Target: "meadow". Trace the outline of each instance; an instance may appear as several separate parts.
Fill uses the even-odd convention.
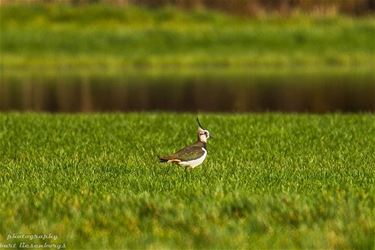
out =
[[[196,140],[195,115],[166,113],[82,114],[1,113],[0,121],[0,243],[20,242],[20,240],[7,240],[8,233],[53,233],[59,237],[54,243],[64,242],[68,248],[102,249],[107,248],[146,248],[150,249],[169,248],[235,248],[258,249],[270,248],[315,249],[375,249],[375,116],[371,114],[352,114],[302,115],[269,113],[261,114],[200,114],[201,121],[214,137],[208,144],[208,157],[201,167],[188,172],[174,165],[164,165],[158,162],[157,155],[170,152]],[[25,242],[41,243],[44,241],[33,239]]]
[[[357,17],[340,15],[326,16],[300,13],[288,16],[281,16],[274,14],[257,17],[235,16],[212,10],[199,9],[188,11],[170,7],[150,8],[131,6],[124,7],[99,4],[78,6],[47,4],[36,4],[32,5],[0,5],[1,39],[0,47],[1,55],[0,65],[3,72],[14,71],[18,72],[35,71],[41,74],[49,71],[68,72],[72,70],[105,71],[112,70],[121,72],[133,69],[194,69],[219,68],[250,69],[311,68],[334,67],[356,69],[372,69],[374,65],[375,51],[374,39],[375,27],[374,17],[370,15]]]
[[[275,249],[375,249],[375,115],[370,113],[317,115],[272,113],[252,114],[200,114],[200,119],[214,137],[208,144],[208,157],[201,167],[187,172],[177,166],[159,163],[156,156],[172,152],[194,141],[196,137],[195,115],[187,113],[112,113],[62,114],[0,112],[0,248],[15,243],[42,244],[46,242],[59,245],[65,242],[67,249],[171,249],[204,248]],[[31,4],[27,5],[0,5],[0,72],[2,81],[10,85],[0,84],[0,90],[7,93],[5,97],[21,104],[38,100],[26,96],[39,88],[34,84],[47,79],[47,85],[89,82],[141,85],[145,82],[180,84],[197,80],[202,85],[224,79],[229,85],[246,75],[249,84],[259,78],[274,79],[275,87],[295,78],[307,83],[316,77],[324,84],[340,79],[360,85],[373,79],[375,56],[375,19],[373,15],[349,16],[341,14],[321,15],[308,12],[282,16],[275,13],[257,16],[236,15],[205,9],[184,10],[169,6],[154,8],[140,6]],[[21,234],[50,233],[59,237],[54,240],[30,239],[7,239],[11,233]],[[26,89],[19,95],[8,86],[25,82]],[[52,93],[50,101],[59,96]],[[100,91],[94,94],[102,97]]]

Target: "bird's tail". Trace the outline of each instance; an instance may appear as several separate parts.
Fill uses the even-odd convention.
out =
[[[167,157],[162,156],[158,156],[159,160],[161,163],[168,162],[169,158],[168,160]]]

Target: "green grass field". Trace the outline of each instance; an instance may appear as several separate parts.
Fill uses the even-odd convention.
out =
[[[59,237],[54,243],[64,242],[68,248],[102,249],[107,248],[235,248],[258,249],[266,248],[353,249],[375,249],[375,118],[374,114],[348,115],[240,114],[236,115],[214,114],[201,114],[200,119],[215,138],[209,141],[207,159],[201,167],[187,173],[177,166],[158,164],[157,155],[168,153],[195,140],[195,115],[162,113],[122,114],[60,115],[3,113],[0,118],[0,243],[5,244],[21,240],[7,240],[8,233],[53,233]],[[25,241],[43,244],[43,240]]]
[[[225,15],[218,12],[201,10],[185,11],[167,7],[155,9],[135,7],[116,7],[104,5],[92,5],[77,7],[58,5],[39,5],[19,6],[0,6],[1,38],[0,48],[1,54],[0,64],[2,71],[27,70],[36,71],[40,73],[48,71],[68,71],[80,69],[87,69],[92,71],[115,70],[122,72],[122,70],[151,68],[164,70],[169,67],[175,68],[246,68],[267,68],[330,67],[373,68],[375,56],[374,34],[375,30],[375,20],[373,16],[355,18],[342,16],[311,16],[302,14],[288,17],[268,16],[257,18],[248,18]]]

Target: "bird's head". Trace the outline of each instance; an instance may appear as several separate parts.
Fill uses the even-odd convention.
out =
[[[197,117],[197,122],[199,127],[198,128],[198,133],[197,131],[198,139],[198,140],[202,142],[207,143],[207,140],[210,136],[209,131],[203,128],[203,127],[200,122],[198,118]]]

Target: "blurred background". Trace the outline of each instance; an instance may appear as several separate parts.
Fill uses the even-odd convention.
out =
[[[230,112],[310,112],[314,113],[337,112],[375,112],[375,0],[191,0],[0,0],[0,75],[0,111],[87,112],[123,111]]]

